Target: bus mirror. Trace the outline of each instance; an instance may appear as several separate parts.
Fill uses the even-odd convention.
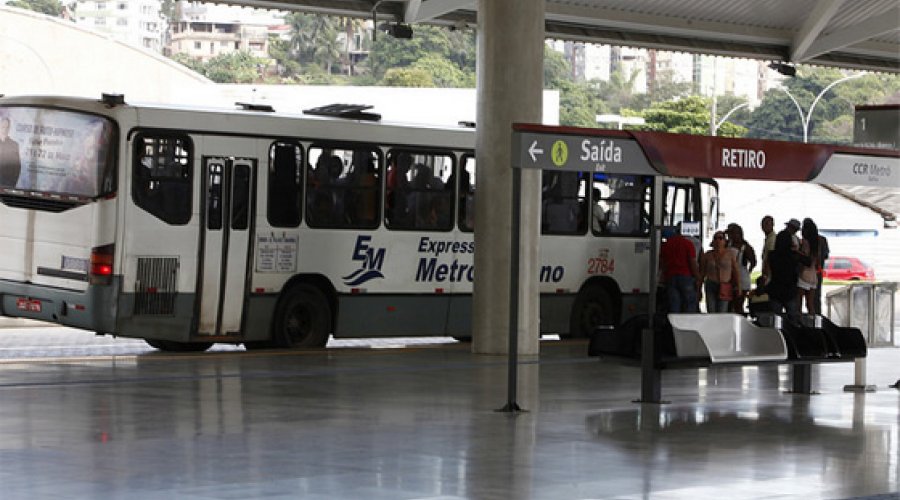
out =
[[[719,214],[719,197],[715,196],[710,198],[709,205],[709,209],[707,214],[708,226],[709,230],[712,231],[718,228]]]

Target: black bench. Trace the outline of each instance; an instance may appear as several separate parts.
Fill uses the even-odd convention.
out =
[[[825,317],[804,317],[803,323],[794,323],[779,315],[780,320],[765,321],[772,318],[761,318],[752,323],[737,315],[716,314],[708,315],[674,315],[671,320],[665,313],[654,316],[653,335],[653,358],[651,363],[644,365],[642,357],[644,332],[649,326],[649,317],[645,315],[635,317],[614,328],[597,328],[591,335],[588,352],[590,356],[611,357],[640,365],[650,370],[658,371],[670,369],[777,364],[792,365],[792,392],[811,394],[811,365],[821,363],[852,362],[867,355],[866,341],[858,328],[837,326]],[[763,326],[771,322],[774,326]]]

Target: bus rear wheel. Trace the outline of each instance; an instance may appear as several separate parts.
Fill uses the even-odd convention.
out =
[[[310,285],[301,284],[293,287],[286,292],[276,309],[273,327],[273,341],[276,346],[284,348],[305,347],[322,347],[326,345],[331,325],[331,310],[327,299],[320,290]]]
[[[602,325],[616,325],[616,316],[614,308],[614,302],[608,291],[604,287],[595,284],[587,286],[580,291],[573,305],[570,326],[569,336],[577,338],[589,337],[595,328]]]
[[[152,347],[162,351],[171,352],[202,352],[207,350],[214,344],[210,342],[194,342],[190,343],[165,340],[149,339],[145,339],[145,342]]]

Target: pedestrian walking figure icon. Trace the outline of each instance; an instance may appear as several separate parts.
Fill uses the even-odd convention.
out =
[[[551,155],[552,160],[555,165],[559,167],[563,166],[566,162],[568,157],[568,148],[565,142],[561,140],[557,140],[552,146]]]

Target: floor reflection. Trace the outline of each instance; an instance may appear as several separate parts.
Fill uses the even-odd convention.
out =
[[[685,485],[692,493],[704,495],[695,488],[721,488],[730,484],[763,483],[783,489],[785,480],[793,478],[799,483],[811,481],[825,488],[808,491],[818,497],[830,487],[838,497],[860,491],[879,493],[896,489],[898,471],[898,423],[895,416],[882,419],[876,407],[867,412],[866,394],[846,395],[839,404],[820,405],[813,397],[803,396],[787,397],[783,403],[750,402],[710,406],[702,404],[678,407],[645,404],[633,409],[597,412],[585,418],[587,430],[600,441],[618,446],[633,459],[645,466],[645,491],[659,491],[654,485],[655,474],[664,470],[670,475],[673,471],[703,469],[711,472],[704,480]],[[803,495],[803,489],[787,493]]]

